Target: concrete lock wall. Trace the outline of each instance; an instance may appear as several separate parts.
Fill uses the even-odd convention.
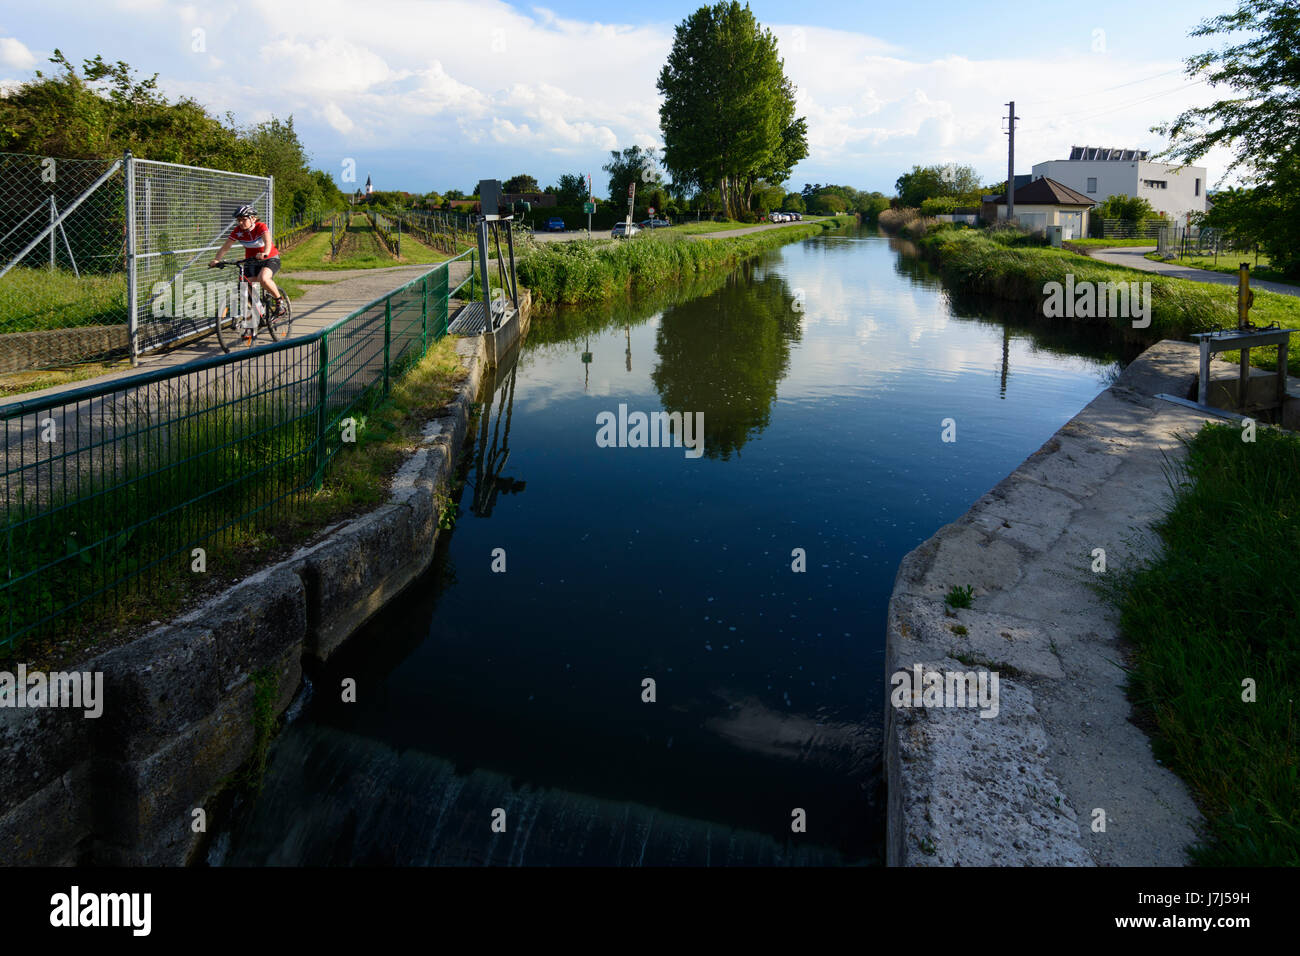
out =
[[[1170,505],[1165,456],[1177,460],[1183,451],[1177,436],[1194,434],[1207,419],[1203,413],[1154,397],[1161,392],[1182,398],[1195,393],[1199,350],[1186,342],[1162,341],[1145,352],[1108,388],[963,515],[909,553],[900,564],[888,610],[886,657],[885,769],[888,786],[886,852],[889,865],[1184,865],[1200,816],[1182,781],[1155,760],[1147,736],[1131,722],[1122,667],[1125,652],[1113,611],[1095,589],[1098,548],[1112,573],[1158,553],[1158,541],[1150,530]],[[894,675],[920,666],[927,672],[999,675],[997,715],[986,719],[972,706],[894,706],[890,699]],[[971,607],[951,610],[944,602],[950,587],[973,586]]]
[[[193,810],[204,808],[209,831],[214,825],[212,806],[259,747],[259,709],[263,735],[290,704],[301,682],[304,657],[325,661],[364,623],[430,566],[439,532],[434,492],[449,481],[466,439],[472,401],[477,397],[489,359],[487,337],[458,340],[456,349],[468,374],[453,402],[427,426],[422,446],[395,475],[389,503],[373,512],[325,530],[321,539],[183,616],[123,646],[62,670],[103,672],[103,716],[88,720],[81,710],[0,708],[0,865],[182,865],[191,862],[206,835],[192,830]],[[512,336],[516,342],[527,327],[530,302],[525,295]]]

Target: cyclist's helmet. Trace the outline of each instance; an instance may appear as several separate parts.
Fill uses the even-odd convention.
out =
[[[255,217],[256,213],[254,207],[251,205],[242,205],[236,212],[235,218],[250,217]]]

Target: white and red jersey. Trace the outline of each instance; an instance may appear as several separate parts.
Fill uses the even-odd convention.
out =
[[[280,253],[274,242],[266,222],[257,221],[251,229],[245,230],[237,227],[231,232],[229,237],[232,241],[240,243],[245,249],[245,259],[252,259],[265,249],[267,257],[278,257]]]

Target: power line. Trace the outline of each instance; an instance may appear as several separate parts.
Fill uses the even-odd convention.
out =
[[[1197,86],[1205,84],[1207,80],[1199,80],[1190,84],[1144,96],[1113,107],[1106,107],[1099,110],[1095,106],[1088,109],[1057,114],[1051,118],[1058,119],[1077,117],[1071,121],[1077,123],[1088,122],[1094,119],[1116,112],[1122,111],[1165,96],[1189,90]],[[1038,125],[1022,131],[1043,131],[1049,127]]]
[[[1176,73],[1182,72],[1182,67],[1172,70],[1109,87],[1089,92],[1073,94],[1067,96],[1029,101],[1027,105],[1035,105],[1043,103],[1059,102],[1065,100],[1070,100],[1112,91],[1166,76]]]

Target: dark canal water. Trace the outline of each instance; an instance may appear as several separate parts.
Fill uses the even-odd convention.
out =
[[[880,862],[883,830],[880,760],[885,609],[900,558],[1005,476],[1108,384],[1124,356],[1108,342],[1030,325],[988,304],[954,300],[922,264],[870,232],[850,231],[781,248],[725,277],[651,293],[630,303],[540,317],[515,364],[500,371],[471,452],[457,526],[441,545],[433,569],[312,679],[313,696],[272,748],[264,791],[214,843],[211,860],[228,864],[870,864]],[[631,411],[703,412],[704,452],[694,460],[681,448],[598,447],[597,415]],[[340,702],[345,677],[357,680],[358,702]],[[945,418],[955,420],[956,442],[940,441]],[[795,808],[806,812],[806,833],[790,829]],[[806,572],[792,571],[793,549],[805,550]],[[505,549],[506,572],[492,571],[494,549]],[[655,680],[656,702],[642,702],[645,678]],[[505,833],[491,830],[495,809],[505,810]]]

